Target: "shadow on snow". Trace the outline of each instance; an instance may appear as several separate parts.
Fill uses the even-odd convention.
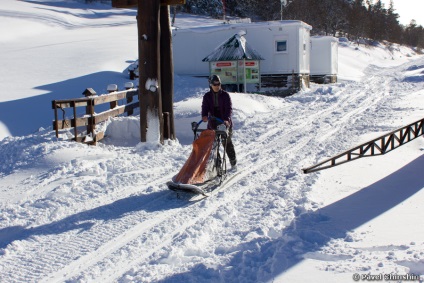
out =
[[[424,186],[424,176],[421,171],[424,166],[424,155],[422,155],[409,164],[381,180],[357,192],[314,212],[306,213],[299,216],[283,231],[282,236],[277,239],[259,238],[247,243],[241,244],[234,250],[238,250],[226,266],[221,266],[216,269],[209,268],[202,264],[193,267],[189,272],[173,275],[159,282],[263,282],[271,280],[279,274],[283,273],[303,260],[305,254],[311,252],[318,251],[332,239],[344,239],[349,240],[347,237],[349,232],[375,218],[398,205],[421,190]]]
[[[51,7],[65,8],[70,9],[75,9],[79,10],[84,9],[91,9],[108,11],[110,12],[104,12],[106,15],[111,14],[116,14],[116,11],[119,11],[119,14],[128,14],[132,15],[132,14],[136,15],[137,10],[135,8],[121,9],[112,8],[111,3],[100,3],[96,2],[92,3],[85,3],[85,0],[65,1],[42,1],[42,2],[35,0],[23,0],[24,2]]]
[[[48,94],[39,95],[12,101],[0,102],[0,120],[8,129],[12,136],[21,136],[37,132],[40,127],[50,127],[54,118],[54,112],[52,108],[52,101],[75,98],[83,98],[82,92],[87,88],[93,88],[99,94],[107,93],[107,85],[112,84],[117,84],[119,89],[122,90],[124,84],[129,79],[122,73],[109,71],[105,71],[46,85],[36,87],[37,89],[48,90]],[[66,109],[66,116],[72,116],[72,108]],[[86,110],[80,107],[78,114],[84,114]],[[60,110],[58,119],[63,118]]]

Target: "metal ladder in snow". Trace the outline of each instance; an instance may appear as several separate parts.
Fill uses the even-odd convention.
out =
[[[395,149],[402,145],[411,141],[424,134],[424,118],[422,119],[403,127],[384,135],[339,154],[316,164],[310,167],[301,170],[306,174],[322,170],[343,164],[363,157],[367,157],[379,155],[382,155]]]

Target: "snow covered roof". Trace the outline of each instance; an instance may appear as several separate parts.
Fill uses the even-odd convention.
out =
[[[264,58],[254,49],[248,44],[246,40],[241,34],[236,34],[216,48],[216,49],[201,61],[206,62],[217,61],[240,60],[246,59],[251,60],[264,60]]]
[[[319,41],[317,40],[324,41],[333,42],[337,42],[339,41],[338,38],[336,38],[332,36],[311,36],[310,39],[314,41]]]
[[[282,21],[269,21],[259,22],[245,23],[227,24],[205,25],[199,24],[198,26],[192,27],[180,26],[182,27],[173,28],[173,31],[178,33],[187,32],[205,33],[209,33],[221,30],[237,30],[249,28],[249,29],[253,29],[257,28],[261,29],[266,27],[271,28],[278,27],[276,28],[293,27],[300,27],[305,28],[312,31],[312,27],[308,24],[301,21],[295,20],[284,20]]]

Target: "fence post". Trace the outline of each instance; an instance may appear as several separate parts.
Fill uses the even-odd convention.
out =
[[[91,99],[87,101],[86,112],[87,115],[90,115],[90,117],[89,121],[87,125],[87,134],[92,133],[93,139],[94,137],[95,124],[94,121],[94,101],[95,100]],[[87,88],[83,93],[83,95],[88,98],[89,98],[97,94],[92,88]],[[74,114],[74,119],[76,119],[76,114]],[[76,126],[75,124],[75,128],[76,130]]]
[[[173,138],[171,136],[171,134],[170,113],[168,112],[163,112],[164,128],[164,140]]]
[[[118,90],[118,88],[116,84],[110,84],[109,86],[108,84],[107,91],[110,93],[114,92]],[[113,101],[111,102],[110,103],[110,109],[114,109],[117,105],[118,107],[118,101]]]
[[[125,83],[125,89],[128,90],[132,88],[133,88],[134,84],[132,82],[129,82]],[[133,96],[128,96],[128,92],[127,91],[127,96],[126,103],[129,104],[133,101]],[[131,110],[128,110],[127,115],[128,116],[134,115],[133,114],[133,109],[129,109]]]
[[[76,111],[76,105],[75,101],[73,101],[70,103],[73,108],[73,113],[74,131],[75,141],[78,141],[77,137],[78,135],[77,129],[77,125],[76,116],[77,116]],[[71,124],[72,126],[72,123]]]
[[[59,133],[58,126],[59,128],[58,123],[59,125],[58,120],[57,105],[57,104],[55,100],[53,102],[54,107],[55,123],[55,129],[56,137],[58,138]]]

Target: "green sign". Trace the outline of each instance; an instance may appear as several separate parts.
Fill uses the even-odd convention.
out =
[[[243,78],[243,74],[245,73],[246,83],[260,83],[259,61],[255,60],[246,60],[244,61],[241,60],[237,61],[224,61],[210,62],[210,75],[219,75],[221,79],[222,84],[241,84],[245,82]],[[243,61],[245,66],[243,68]]]

